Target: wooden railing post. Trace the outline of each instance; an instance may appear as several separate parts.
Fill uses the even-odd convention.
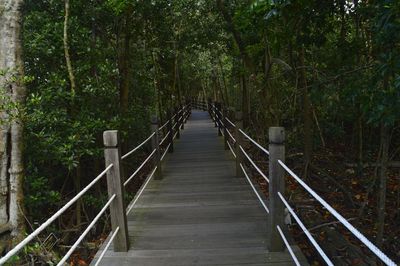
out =
[[[242,161],[242,153],[240,149],[240,147],[243,143],[242,139],[243,139],[241,134],[238,130],[243,128],[243,114],[241,111],[237,111],[236,113],[235,111],[235,137],[236,141],[235,145],[236,163],[236,176],[239,177],[243,177],[244,175],[242,170],[240,166],[240,164]]]
[[[179,139],[180,137],[180,125],[179,112],[179,108],[177,107],[175,107],[175,123],[173,124],[177,123],[176,127],[175,128],[175,129],[177,132],[176,138]]]
[[[220,102],[216,102],[216,111],[217,115],[216,115],[218,130],[218,136],[222,136],[222,127],[221,120],[223,119],[222,116],[221,108],[221,104]]]
[[[170,144],[168,150],[169,153],[173,153],[174,151],[174,144],[173,140],[174,132],[173,126],[174,122],[172,118],[173,117],[173,113],[170,109],[169,111],[168,109],[167,116],[169,120],[169,121],[167,125],[168,130],[169,134],[168,139],[168,143]]]
[[[185,105],[180,104],[180,111],[181,111],[180,113],[181,129],[184,130],[185,118]]]
[[[278,224],[282,229],[284,225],[284,205],[279,197],[277,193],[279,192],[283,194],[285,190],[284,173],[284,169],[279,165],[278,160],[284,162],[285,156],[285,145],[284,147],[285,136],[284,127],[269,127],[269,179],[269,207],[270,213],[268,217],[268,231],[269,235],[268,240],[268,247],[269,251],[283,251],[284,247],[284,243],[277,229]]]
[[[162,179],[161,157],[161,154],[159,144],[159,131],[158,120],[157,116],[152,116],[151,121],[151,131],[155,133],[152,139],[151,140],[151,150],[157,149],[153,157],[153,165],[158,167],[157,168],[154,178],[159,180]]]
[[[223,114],[222,120],[224,124],[223,128],[224,134],[224,149],[227,150],[229,149],[228,143],[229,139],[228,131],[227,127],[228,123],[226,119],[228,115],[227,109],[224,105],[224,107],[222,111],[222,116]]]
[[[127,252],[129,248],[129,241],[128,234],[126,213],[124,201],[124,191],[122,174],[121,153],[119,134],[117,130],[110,130],[103,133],[105,163],[107,167],[111,164],[113,165],[107,173],[107,185],[109,198],[115,194],[116,196],[110,205],[111,225],[114,232],[119,228],[119,230],[114,240],[114,251],[119,252]]]
[[[216,102],[214,102],[213,107],[213,111],[214,111],[213,113],[214,127],[218,127],[217,118],[218,117],[217,113],[217,109]]]

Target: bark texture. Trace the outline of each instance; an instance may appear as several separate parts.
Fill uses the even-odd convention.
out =
[[[22,155],[23,151],[23,129],[20,108],[24,103],[25,99],[26,91],[23,81],[24,74],[23,69],[21,38],[21,26],[22,14],[21,9],[23,4],[23,0],[0,0],[0,92],[2,104],[6,107],[0,111],[0,194],[0,227],[4,226],[9,227],[13,236],[20,236],[24,227],[22,211],[23,205],[23,193],[22,189],[24,172]]]

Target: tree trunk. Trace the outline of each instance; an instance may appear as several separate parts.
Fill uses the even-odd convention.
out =
[[[0,92],[5,100],[6,110],[0,110],[1,125],[0,132],[0,194],[0,227],[7,223],[12,231],[11,235],[16,237],[16,242],[21,235],[24,229],[24,224],[22,212],[23,206],[23,179],[24,175],[23,160],[23,127],[20,109],[24,105],[26,94],[26,90],[23,81],[24,74],[23,69],[21,37],[21,26],[22,14],[21,9],[23,4],[23,0],[0,0],[0,71],[5,73],[0,76]],[[8,101],[12,105],[7,106]]]
[[[64,25],[63,38],[64,48],[64,52],[66,63],[68,73],[70,81],[70,86],[71,92],[74,96],[76,86],[75,82],[75,78],[70,57],[69,48],[68,27],[69,20],[70,6],[70,2],[69,0],[65,0],[65,8]]]
[[[129,64],[130,56],[130,42],[131,36],[129,24],[130,19],[129,15],[130,13],[128,10],[124,17],[120,23],[119,36],[118,55],[119,53],[118,63],[120,78],[119,88],[120,104],[120,109],[121,113],[125,113],[128,111],[129,99],[129,90],[130,84],[129,80],[130,68]]]
[[[302,89],[303,99],[303,120],[304,130],[303,128],[304,134],[304,155],[305,175],[306,177],[307,173],[308,166],[311,160],[312,148],[312,122],[311,105],[309,96],[307,80],[305,66],[305,54],[304,56],[305,51],[304,47],[302,47],[299,54],[299,61],[300,65],[299,74],[299,82]]]
[[[382,248],[383,244],[384,227],[385,217],[386,189],[387,191],[387,172],[389,156],[390,134],[388,126],[387,126],[382,123],[381,126],[380,141],[382,146],[381,159],[381,164],[379,176],[380,181],[379,182],[379,192],[378,205],[377,238],[376,242],[378,247]]]

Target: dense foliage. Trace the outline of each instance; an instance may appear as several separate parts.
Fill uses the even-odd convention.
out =
[[[400,158],[400,2],[396,0],[362,1],[256,0],[252,1],[162,0],[140,1],[116,0],[71,0],[69,16],[66,21],[66,1],[40,0],[27,0],[24,7],[23,48],[28,96],[25,108],[25,208],[30,224],[40,224],[103,169],[102,131],[109,129],[121,130],[125,150],[144,139],[149,131],[150,116],[156,112],[163,122],[168,110],[193,98],[210,99],[243,111],[246,128],[261,142],[266,143],[268,126],[285,125],[288,137],[288,156],[304,159],[292,162],[306,178],[319,182],[328,182],[331,189],[342,193],[335,204],[357,217],[360,226],[366,221],[374,228],[366,233],[393,257],[399,257],[399,234],[387,234],[388,230],[399,230],[400,219],[399,174],[391,166]],[[96,213],[84,205],[98,207],[105,198],[105,190],[100,185],[92,195],[84,199],[85,204],[79,204],[52,229],[65,245],[71,236],[62,231],[72,226],[79,232],[81,226]],[[319,169],[327,166],[332,172],[327,180]],[[376,224],[368,219],[375,213],[379,216]],[[355,195],[348,199],[346,192]],[[354,185],[346,188],[347,181]],[[71,61],[71,69],[65,61]],[[386,206],[388,196],[391,204]],[[388,208],[395,208],[390,214]]]

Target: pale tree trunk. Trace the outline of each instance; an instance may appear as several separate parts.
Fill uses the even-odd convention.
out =
[[[6,102],[6,110],[0,110],[1,125],[0,132],[0,183],[1,187],[0,192],[0,225],[3,229],[7,226],[11,231],[12,236],[21,236],[24,228],[23,216],[21,211],[23,207],[23,179],[24,173],[22,153],[23,151],[23,129],[20,108],[24,103],[26,94],[25,87],[23,83],[23,68],[21,38],[21,26],[22,14],[21,9],[23,4],[23,0],[0,0],[0,71],[6,74],[0,75],[0,93],[3,95]],[[7,108],[7,102],[11,103]]]

